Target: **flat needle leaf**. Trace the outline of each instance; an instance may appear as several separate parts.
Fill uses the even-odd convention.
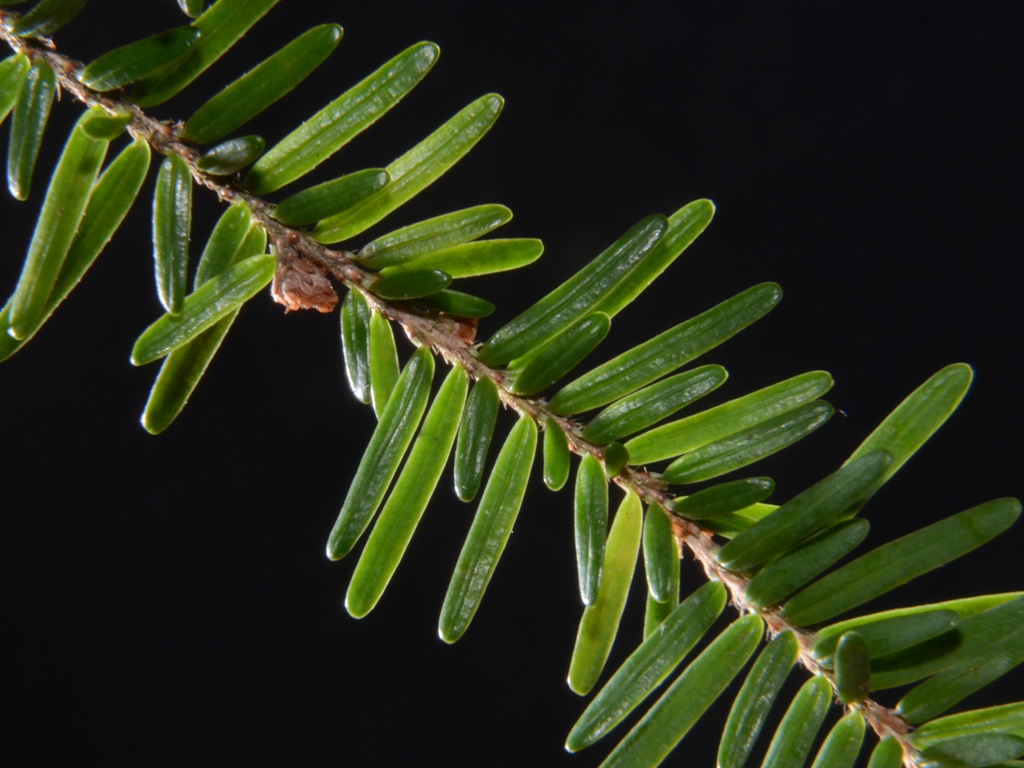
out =
[[[823,676],[814,676],[801,687],[787,711],[772,740],[765,758],[761,768],[790,768],[803,765],[826,715],[832,696],[832,688]]]
[[[15,198],[22,201],[28,199],[31,180],[56,89],[56,75],[48,63],[41,57],[34,61],[18,94],[14,105],[8,151],[7,174],[9,190]]]
[[[155,361],[194,338],[242,305],[270,283],[276,267],[276,258],[268,254],[245,259],[222,274],[208,281],[187,297],[183,303],[181,313],[177,315],[166,314],[149,326],[136,342],[132,352],[132,365],[142,365]]]
[[[377,269],[398,264],[474,240],[507,223],[512,217],[511,211],[504,206],[491,204],[465,209],[423,221],[403,228],[377,238],[361,248],[355,257],[368,268]]]
[[[390,178],[389,184],[343,213],[321,221],[313,231],[311,236],[323,243],[335,243],[357,235],[383,219],[442,176],[476,145],[495,123],[504,106],[504,100],[498,94],[487,94],[472,102],[420,143],[387,166],[386,170]]]
[[[137,196],[148,170],[150,158],[149,146],[142,140],[127,146],[102,174],[90,194],[89,202],[48,299],[45,311],[36,327],[22,339],[17,341],[5,331],[9,326],[9,303],[2,314],[6,319],[0,319],[0,362],[10,356],[28,341],[82,278],[119,226]]]
[[[191,25],[200,30],[201,36],[184,57],[138,82],[132,92],[132,99],[143,108],[155,106],[169,99],[183,89],[224,54],[261,18],[280,0],[217,0]]]
[[[580,622],[569,671],[568,682],[570,689],[580,695],[586,695],[596,683],[605,665],[615,639],[635,567],[642,526],[642,509],[638,496],[628,491],[617,511],[608,536],[605,552],[602,581],[596,601],[585,608]]]
[[[434,360],[429,350],[421,347],[413,354],[402,373],[361,460],[327,544],[327,556],[333,560],[341,559],[350,551],[364,532],[382,499],[418,427],[425,408],[434,371]]]
[[[400,375],[400,370],[397,350],[391,326],[387,319],[377,311],[371,313],[369,336],[369,355],[372,402],[375,414],[380,418]]]
[[[353,138],[378,120],[416,86],[433,66],[439,55],[439,49],[434,43],[420,42],[400,53],[361,82],[327,105],[267,152],[254,167],[246,178],[246,184],[254,194],[263,195],[276,190],[308,173],[330,157]]]
[[[668,603],[678,601],[679,581],[679,553],[668,514],[658,506],[650,506],[646,514],[643,536],[643,546],[646,577],[650,596],[659,603]]]
[[[187,163],[178,155],[171,155],[164,160],[157,178],[153,208],[153,242],[156,284],[159,298],[166,310],[172,314],[180,314],[186,291],[192,202],[192,177]]]
[[[482,378],[475,383],[467,400],[459,429],[454,466],[454,480],[456,492],[459,499],[465,502],[471,501],[479,490],[487,455],[492,439],[500,404],[497,388],[490,378]]]
[[[102,55],[84,68],[78,78],[87,88],[102,92],[120,88],[145,77],[168,65],[185,54],[200,38],[200,30],[189,26],[170,30],[121,47]]]
[[[804,626],[824,621],[865,602],[977,548],[1012,525],[1020,515],[1021,507],[1017,499],[999,499],[972,508],[877,548],[828,575],[801,591],[786,603],[782,611],[783,617],[794,626]]]
[[[667,222],[663,217],[655,215],[644,219],[629,230],[612,245],[567,281],[499,330],[478,352],[479,359],[490,365],[501,365],[535,350],[591,312],[647,256],[663,234]]]
[[[640,465],[687,453],[753,427],[769,419],[786,413],[821,396],[832,387],[832,377],[824,372],[816,371],[800,375],[699,413],[650,430],[626,443],[634,462]]]
[[[14,34],[22,37],[37,38],[47,37],[68,23],[85,5],[88,0],[40,0],[31,10],[20,18],[12,25],[11,30]]]
[[[91,139],[83,131],[80,124],[88,117],[87,112],[73,128],[49,185],[20,277],[11,301],[8,333],[16,339],[26,339],[39,327],[47,315],[48,303],[79,225],[107,150],[108,142]]]
[[[793,667],[799,654],[799,644],[791,630],[778,634],[761,652],[738,693],[729,714],[722,736],[718,754],[718,768],[743,768],[761,731],[778,693]]]
[[[862,746],[865,732],[865,722],[863,717],[858,711],[852,711],[839,720],[830,732],[822,746],[811,768],[853,768]]]
[[[340,315],[342,344],[347,378],[350,388],[358,400],[364,403],[371,403],[370,367],[369,362],[369,329],[371,310],[366,300],[358,290],[351,289],[343,302]]]
[[[764,629],[764,622],[757,615],[748,615],[733,623],[706,648],[686,669],[644,717],[640,720],[602,764],[602,768],[654,768],[670,753],[747,663],[761,639]]]
[[[407,460],[389,497],[376,522],[354,572],[346,597],[346,608],[353,617],[361,618],[370,612],[379,600],[398,566],[433,493],[452,448],[468,389],[468,376],[465,370],[456,366],[448,374],[428,412]]]
[[[444,599],[439,622],[439,635],[446,643],[454,643],[465,633],[477,610],[507,542],[522,502],[536,450],[537,428],[532,418],[524,415],[513,428],[500,451],[493,470],[485,488]]]
[[[27,57],[23,54],[18,54],[0,62],[0,124],[2,124],[14,105],[25,82],[27,73],[31,65]]]
[[[584,605],[591,605],[596,598],[601,583],[608,515],[608,495],[607,480],[603,466],[593,455],[588,454],[583,457],[578,470],[575,491],[575,537],[580,594]]]
[[[563,487],[568,478],[570,467],[570,453],[566,436],[560,427],[553,422],[549,421],[546,426],[544,432],[543,464],[544,482],[550,490],[557,491]]]
[[[181,136],[201,144],[215,141],[236,130],[287,94],[310,74],[334,51],[342,37],[342,28],[335,24],[323,24],[304,33],[203,104],[185,124]]]
[[[576,752],[596,742],[608,733],[647,697],[678,665],[703,637],[724,609],[727,597],[725,589],[719,582],[708,582],[697,590],[671,613],[654,633],[648,636],[613,675],[583,713],[570,732],[565,746],[568,751]]]

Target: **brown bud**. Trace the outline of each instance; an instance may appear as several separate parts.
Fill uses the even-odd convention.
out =
[[[297,259],[282,260],[278,263],[272,287],[272,294],[275,301],[285,306],[287,311],[303,309],[315,309],[324,313],[332,312],[339,300],[333,286],[320,270],[305,260]]]

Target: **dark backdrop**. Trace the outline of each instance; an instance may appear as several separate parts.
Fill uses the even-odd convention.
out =
[[[505,202],[517,215],[503,235],[543,237],[548,249],[541,263],[518,274],[478,280],[475,290],[500,305],[481,330],[488,335],[651,211],[670,213],[693,198],[711,197],[719,210],[708,231],[643,298],[617,318],[602,359],[762,280],[779,281],[787,297],[769,317],[706,358],[729,368],[732,378],[709,404],[814,368],[829,369],[838,381],[828,397],[841,411],[825,429],[756,470],[775,477],[783,500],[838,466],[884,415],[935,370],[957,360],[975,365],[977,380],[963,408],[868,508],[874,545],[993,497],[1022,494],[1019,312],[1021,11],[1013,4],[734,3],[716,4],[639,2],[581,10],[544,3],[318,3],[284,1],[220,64],[156,115],[185,118],[210,93],[313,24],[339,20],[347,30],[341,46],[322,71],[249,127],[273,142],[339,92],[418,39],[435,39],[444,52],[434,72],[406,101],[324,167],[316,180],[391,161],[469,101],[492,89],[508,99],[505,114],[477,151],[376,232],[479,202]],[[180,420],[156,439],[136,422],[157,368],[133,369],[127,359],[134,337],[160,313],[153,288],[147,192],[91,273],[35,340],[0,369],[3,505],[0,759],[6,765],[407,765],[426,760],[453,765],[595,765],[608,748],[570,758],[560,745],[584,705],[563,683],[581,608],[575,583],[569,490],[550,495],[535,475],[511,542],[469,633],[453,648],[436,638],[437,613],[474,508],[455,501],[448,473],[383,601],[358,623],[341,606],[353,559],[329,564],[322,547],[375,420],[344,386],[336,316],[284,313],[264,295],[248,305]],[[984,549],[876,603],[879,607],[1022,588],[1019,527]],[[81,59],[183,21],[174,1],[101,0],[55,38],[61,49]],[[0,202],[4,236],[0,283],[13,287],[48,172],[78,108],[57,104],[30,203]],[[691,734],[667,764],[711,766],[721,705],[710,726]],[[617,664],[638,642],[642,620],[642,576],[638,575],[612,662]],[[214,199],[197,191],[194,231],[197,252],[219,213]],[[971,701],[976,705],[1019,699],[1020,671]],[[687,561],[683,591],[703,581]]]

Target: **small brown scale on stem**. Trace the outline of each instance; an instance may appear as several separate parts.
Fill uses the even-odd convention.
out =
[[[133,137],[147,142],[157,153],[180,156],[188,165],[194,179],[226,202],[243,200],[266,231],[279,262],[272,289],[274,299],[285,306],[286,311],[311,308],[323,312],[331,312],[339,300],[329,275],[351,290],[360,290],[372,308],[399,325],[414,344],[432,348],[451,365],[461,365],[474,379],[489,378],[496,383],[503,404],[543,425],[552,424],[565,433],[571,452],[603,459],[602,448],[583,440],[581,424],[551,412],[542,398],[522,397],[509,392],[507,375],[480,362],[471,351],[476,330],[463,319],[418,311],[406,302],[386,302],[368,289],[379,277],[358,267],[350,252],[330,249],[301,231],[284,226],[270,215],[273,205],[247,192],[235,179],[209,176],[195,166],[202,152],[176,135],[182,124],[154,120],[125,98],[89,90],[76,79],[84,65],[54,51],[50,40],[23,40],[5,31],[1,25],[19,14],[0,10],[0,36],[11,48],[33,58],[44,57],[56,72],[60,87],[88,106],[98,106],[112,114],[129,112],[134,116],[126,128]],[[756,613],[763,618],[771,635],[791,630],[799,642],[799,663],[811,673],[824,675],[835,688],[833,675],[819,667],[812,656],[813,633],[791,626],[773,609],[756,609],[744,600],[748,579],[721,566],[715,557],[718,550],[711,533],[671,512],[666,483],[658,475],[627,467],[611,480],[622,488],[636,493],[648,506],[656,506],[669,516],[681,558],[688,548],[703,567],[709,579],[720,581],[729,591],[731,603],[741,614]],[[890,735],[902,745],[906,768],[918,767],[918,754],[907,738],[911,727],[894,712],[869,699],[854,705],[879,738]]]

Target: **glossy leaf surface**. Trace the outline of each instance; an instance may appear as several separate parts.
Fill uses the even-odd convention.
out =
[[[761,768],[790,768],[803,765],[808,755],[826,714],[831,700],[832,690],[827,680],[819,675],[808,680],[800,689],[787,711],[772,740]]]
[[[1024,701],[1015,703],[964,712],[932,720],[913,732],[910,738],[913,744],[919,749],[925,749],[941,742],[984,733],[1007,733],[1024,738]]]
[[[1024,739],[1013,734],[977,734],[961,737],[934,745],[922,751],[921,757],[932,765],[936,765],[942,768],[1001,768],[1009,761],[1024,755]]]
[[[714,478],[756,462],[797,442],[821,427],[833,414],[832,406],[824,402],[811,402],[758,424],[739,433],[703,446],[673,462],[663,475],[667,482],[679,484],[694,483]]]
[[[9,324],[9,303],[0,313],[0,362],[13,354],[38,330],[46,319],[68,295],[80,280],[113,235],[136,198],[149,166],[150,150],[145,142],[132,142],[110,165],[101,175],[90,195],[89,202],[48,299],[45,311],[36,327],[21,340],[15,340],[7,331]]]
[[[16,21],[11,27],[11,31],[16,35],[23,37],[36,38],[47,37],[70,21],[85,5],[88,0],[40,0],[33,8]]]
[[[755,608],[763,608],[776,604],[808,583],[814,578],[835,564],[858,545],[866,537],[870,526],[865,520],[843,522],[825,530],[771,561],[756,574],[745,591],[746,598]]]
[[[336,48],[342,37],[342,28],[335,24],[325,24],[310,29],[203,104],[186,123],[182,133],[183,137],[201,144],[216,141],[240,127],[283,97],[315,70]]]
[[[588,423],[583,432],[584,438],[593,443],[602,444],[634,434],[662,420],[714,390],[726,380],[728,375],[723,367],[715,365],[708,365],[666,379],[644,388],[617,401],[603,410]]]
[[[276,145],[259,161],[246,178],[246,184],[255,195],[264,195],[280,188],[311,171],[390,110],[426,75],[439,56],[439,49],[434,43],[420,42],[403,51],[358,84],[324,107]]]
[[[361,248],[356,257],[363,264],[373,269],[377,269],[402,263],[479,238],[511,220],[512,212],[504,206],[491,204],[479,206],[450,213],[414,224],[377,238]]]
[[[396,570],[437,484],[452,447],[467,394],[468,376],[463,368],[455,366],[450,371],[431,405],[404,467],[376,522],[354,572],[346,597],[346,608],[356,619],[365,616],[376,604]]]
[[[538,239],[522,238],[518,239],[497,239],[466,243],[439,250],[385,269],[383,274],[412,269],[441,269],[456,278],[470,277],[517,269],[532,263],[543,254],[543,243]]]
[[[222,273],[226,269],[232,266],[248,235],[252,222],[251,212],[245,203],[238,202],[233,204],[223,213],[206,244],[197,267],[194,279],[194,287],[198,287],[212,277]],[[244,254],[249,256],[258,254]]]
[[[522,417],[510,433],[500,452],[482,497],[444,600],[439,623],[439,635],[444,642],[452,643],[459,639],[469,626],[506,545],[524,496],[536,448],[537,432],[535,423],[530,417]]]
[[[903,749],[899,742],[890,736],[887,736],[878,743],[873,751],[868,764],[868,768],[903,768]]]
[[[172,314],[181,313],[186,291],[192,209],[192,177],[187,163],[177,155],[171,155],[163,161],[157,178],[153,208],[153,247],[157,293],[162,305]]]
[[[410,358],[380,419],[361,460],[327,544],[327,556],[333,560],[341,559],[350,551],[364,532],[382,499],[418,427],[425,408],[434,371],[434,360],[428,349],[420,348]]]
[[[184,13],[191,18],[197,18],[202,12],[204,0],[178,0],[178,3]]]
[[[613,317],[636,298],[649,285],[691,244],[710,222],[714,214],[714,204],[709,200],[701,199],[688,204],[668,218],[668,226],[655,248],[595,309]]]
[[[963,617],[953,631],[941,634],[925,642],[873,660],[873,689],[889,688],[917,681],[970,659],[983,659],[990,655],[990,650],[1024,628],[1024,600],[1017,597],[979,612]]]
[[[715,485],[692,495],[676,501],[672,505],[672,510],[677,514],[692,520],[701,520],[739,511],[764,500],[774,491],[775,483],[768,477],[754,477]]]
[[[973,370],[966,364],[955,364],[946,367],[931,377],[903,401],[872,433],[853,453],[847,464],[874,450],[888,450],[893,456],[893,461],[879,483],[879,487],[893,475],[934,433],[957,408],[969,389],[973,378]]]
[[[723,342],[770,311],[781,298],[781,290],[776,284],[763,284],[750,289],[618,356],[567,385],[551,400],[552,411],[564,415],[577,413],[611,403],[674,370]]]
[[[832,624],[818,631],[816,635],[819,643],[828,638],[836,638],[847,630],[856,628],[868,638],[877,631],[869,629],[867,625],[886,621],[918,616],[940,610],[954,612],[963,619],[999,606],[1023,596],[1024,592],[1011,592],[998,594],[978,596],[905,608],[899,608],[861,616]]]
[[[126,112],[113,115],[105,113],[93,112],[86,121],[82,122],[82,129],[90,138],[107,141],[112,141],[124,133],[126,127],[132,120],[132,114]]]
[[[371,394],[369,360],[369,327],[371,310],[365,299],[358,290],[350,290],[342,304],[341,313],[341,335],[347,378],[350,388],[357,399],[364,403],[371,403]]]
[[[668,516],[660,507],[650,506],[646,514],[643,535],[643,542],[645,569],[648,588],[651,598],[660,603],[667,603],[678,599],[679,583],[679,553]]]
[[[805,538],[826,526],[869,489],[878,479],[892,460],[891,454],[885,451],[875,451],[836,471],[798,495],[767,516],[752,528],[736,537],[719,552],[718,560],[726,567],[735,571],[748,571],[787,551]]]
[[[384,169],[366,169],[311,187],[293,195],[280,203],[274,210],[273,214],[276,219],[289,226],[295,226],[312,224],[324,218],[341,214],[382,188],[389,182],[390,178]]]
[[[918,725],[939,715],[958,702],[998,678],[1024,661],[1024,626],[1019,626],[1014,630],[990,638],[988,644],[978,643],[981,647],[975,653],[966,655],[916,687],[899,701],[896,710],[910,724]],[[1012,609],[1015,605],[1018,621],[1024,625],[1024,605],[1010,604]]]
[[[168,355],[154,384],[142,418],[142,424],[149,432],[156,434],[166,429],[182,410],[195,389],[238,315],[240,308],[224,318],[187,344],[174,350]],[[195,281],[198,286],[242,260],[265,252],[267,240],[265,231],[261,225],[252,223],[248,208],[242,202],[231,206],[222,216],[211,236],[197,270]]]
[[[840,636],[835,653],[835,682],[839,699],[847,704],[862,701],[869,694],[871,686],[871,672],[869,647],[864,638],[857,631],[849,631]]]
[[[228,140],[214,147],[201,156],[196,162],[196,167],[201,171],[214,176],[224,176],[232,174],[251,164],[262,154],[266,144],[262,137],[254,135]]]
[[[654,600],[649,591],[646,597],[643,638],[646,640],[650,635],[659,630],[662,623],[672,612],[678,605],[678,599],[660,603]]]
[[[814,761],[811,768],[853,768],[862,746],[865,733],[865,724],[863,716],[858,711],[853,711],[841,718],[831,730]]]
[[[449,289],[444,289],[435,293],[417,299],[417,303],[434,310],[458,317],[471,318],[485,317],[493,313],[495,309],[495,305],[481,298],[462,292]]]
[[[832,380],[829,374],[818,371],[800,375],[699,413],[650,430],[626,443],[635,463],[644,464],[680,455],[746,430],[816,399],[831,388]]]
[[[629,462],[629,453],[621,443],[614,442],[605,446],[603,450],[603,457],[606,473],[609,478],[614,478]]]
[[[550,422],[544,430],[543,465],[544,481],[548,488],[554,491],[561,490],[568,478],[570,467],[570,453],[567,440],[561,429]]]
[[[151,107],[164,102],[182,90],[223,55],[261,18],[280,0],[217,0],[191,25],[200,30],[201,36],[185,56],[171,65],[138,82],[132,92],[132,99],[143,108]]]
[[[386,169],[391,179],[388,185],[342,215],[321,221],[311,235],[322,243],[335,243],[357,235],[378,222],[436,181],[476,145],[495,123],[505,103],[498,94],[487,94],[468,105],[442,126],[412,149],[388,165]]]
[[[140,40],[105,53],[86,66],[77,78],[87,87],[100,92],[118,89],[143,78],[170,64],[185,54],[200,38],[200,30],[189,26],[174,29]]]
[[[644,717],[626,736],[601,765],[606,768],[644,768],[657,766],[679,742],[741,670],[757,647],[764,630],[764,622],[757,615],[748,615],[736,621],[712,642],[686,669]]]
[[[158,434],[164,431],[181,412],[240,312],[240,307],[229,314],[186,344],[170,352],[163,364],[151,391],[141,422],[144,428],[151,434]]]
[[[976,548],[1008,528],[1019,516],[1022,507],[1015,499],[999,499],[972,508],[877,548],[819,580],[796,595],[784,606],[782,614],[792,625],[801,626],[821,622],[863,603],[952,560]]]
[[[31,180],[56,89],[56,75],[43,58],[36,58],[28,72],[13,107],[8,150],[7,172],[8,188],[16,199],[24,201],[29,195]]]
[[[376,415],[380,418],[400,376],[400,369],[396,345],[390,323],[378,312],[372,311],[369,330],[369,361],[372,404]]]
[[[603,466],[594,456],[587,454],[582,459],[577,473],[574,502],[575,537],[578,575],[581,599],[585,605],[589,605],[596,599],[601,582],[608,515],[608,496],[607,481]]]
[[[959,623],[960,615],[954,610],[934,610],[921,613],[891,617],[857,625],[856,630],[866,642],[871,657],[875,658],[911,647],[953,629]],[[814,658],[829,666],[842,632],[835,632],[829,627],[817,634],[818,640],[813,649]]]
[[[647,637],[614,674],[586,709],[572,729],[566,743],[566,749],[571,752],[579,751],[600,739],[620,722],[671,673],[707,632],[723,610],[727,596],[724,588],[717,582],[708,582],[675,609],[656,632]]]
[[[500,403],[497,388],[493,381],[488,378],[482,378],[475,383],[466,402],[459,429],[454,465],[454,480],[456,493],[460,500],[468,502],[475,498],[481,482],[489,448],[492,440]]]
[[[232,264],[243,258],[253,255],[260,255],[267,252],[268,240],[268,236],[265,228],[260,224],[254,223],[250,228],[240,251],[235,260]]]
[[[534,351],[591,312],[648,255],[663,233],[668,222],[663,217],[655,215],[645,218],[629,230],[612,245],[568,280],[499,330],[480,350],[478,355],[482,361],[490,365],[500,365]]]
[[[718,768],[741,768],[745,765],[778,693],[796,662],[799,652],[799,644],[792,632],[788,631],[779,634],[763,649],[747,676],[733,704],[723,731],[718,753]]]
[[[370,286],[371,291],[382,298],[396,300],[407,300],[429,295],[444,289],[452,283],[452,277],[441,270],[417,270],[383,276]]]
[[[560,379],[577,365],[600,344],[610,330],[610,319],[604,313],[592,313],[554,339],[535,356],[516,377],[512,384],[511,391],[516,394],[525,395],[535,394],[545,389]]]
[[[132,365],[142,365],[160,358],[191,340],[229,314],[265,287],[272,280],[277,261],[273,256],[262,255],[249,258],[237,264],[222,274],[209,280],[186,298],[178,315],[165,314],[146,329],[136,342],[132,352]]]
[[[80,128],[84,115],[73,128],[51,179],[20,276],[9,306],[8,333],[16,339],[25,339],[39,327],[47,315],[48,302],[61,271],[106,153],[107,143],[89,138]]]
[[[0,124],[2,124],[14,105],[25,82],[27,72],[31,66],[27,57],[22,54],[17,54],[0,62]]]
[[[642,508],[637,496],[629,491],[618,508],[608,536],[605,550],[602,581],[596,600],[585,608],[579,627],[569,670],[568,683],[571,690],[580,695],[586,695],[597,683],[614,643],[635,567],[642,529]]]

